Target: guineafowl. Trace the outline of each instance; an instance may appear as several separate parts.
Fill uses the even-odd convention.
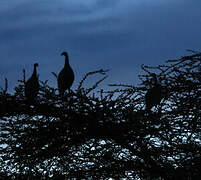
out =
[[[37,72],[38,63],[35,63],[34,66],[34,68],[32,76],[26,81],[25,86],[25,96],[28,102],[33,102],[34,100],[37,96],[39,89],[39,83],[38,79]]]
[[[72,85],[74,81],[74,73],[69,63],[68,53],[67,52],[63,52],[61,55],[61,56],[65,56],[65,64],[63,68],[58,75],[57,82],[58,80],[58,87],[60,95],[63,96],[65,91],[68,89],[69,90]]]

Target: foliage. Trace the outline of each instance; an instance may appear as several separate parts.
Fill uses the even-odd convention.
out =
[[[136,86],[121,84],[110,84],[112,90],[96,90],[98,86],[105,78],[106,71],[102,70],[91,72],[86,75],[75,90],[65,94],[64,98],[59,96],[56,89],[48,86],[47,82],[40,82],[40,92],[35,103],[31,105],[26,103],[24,95],[24,85],[25,79],[20,81],[19,85],[15,88],[15,93],[10,95],[7,91],[8,85],[6,80],[5,87],[0,92],[0,177],[15,179],[58,179],[107,179],[111,178],[116,179],[124,178],[129,179],[162,179],[166,180],[181,179],[198,179],[201,175],[201,53],[192,52],[192,55],[183,57],[175,60],[168,60],[165,64],[154,67],[141,65],[145,73],[139,77],[142,83]],[[157,74],[164,91],[163,98],[159,106],[152,108],[152,112],[146,112],[144,102],[145,93],[152,83],[151,75],[153,72]],[[104,76],[90,88],[84,88],[84,83],[88,77],[95,74],[99,74]]]

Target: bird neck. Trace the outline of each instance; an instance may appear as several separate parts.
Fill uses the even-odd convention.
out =
[[[158,81],[157,77],[153,77],[154,84],[155,86],[158,85]]]
[[[65,56],[65,66],[63,67],[69,67],[70,65],[69,64],[69,60],[68,56]]]
[[[35,65],[34,68],[32,76],[37,76],[37,70]]]

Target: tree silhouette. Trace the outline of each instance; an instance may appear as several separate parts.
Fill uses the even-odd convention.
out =
[[[175,60],[168,60],[165,64],[154,67],[141,65],[145,74],[139,75],[141,81],[139,85],[135,86],[122,84],[110,84],[111,90],[96,90],[98,86],[106,77],[106,71],[102,70],[87,73],[83,78],[74,92],[65,93],[62,99],[58,94],[56,89],[48,86],[46,82],[40,82],[40,89],[39,94],[34,105],[29,106],[25,103],[24,90],[24,80],[20,80],[14,94],[8,94],[7,89],[8,85],[6,80],[5,88],[0,91],[0,177],[7,179],[69,179],[73,178],[78,179],[107,179],[111,178],[116,179],[124,178],[129,179],[173,180],[180,179],[198,179],[201,175],[201,53],[192,51],[192,55],[182,57]],[[156,73],[161,86],[164,90],[162,101],[158,105],[153,107],[149,113],[145,110],[145,95],[151,84],[152,84],[152,73]],[[84,83],[89,76],[95,74],[99,74],[104,76],[92,86],[88,88],[84,88]]]

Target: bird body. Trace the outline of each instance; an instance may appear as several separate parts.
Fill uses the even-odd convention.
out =
[[[145,96],[146,109],[149,111],[150,111],[152,107],[157,105],[160,104],[162,97],[162,88],[160,84],[158,83],[157,79],[156,74],[151,74],[153,75],[154,85],[152,88],[148,89],[148,90]]]
[[[71,87],[74,81],[74,73],[69,63],[68,55],[67,52],[64,52],[60,55],[65,56],[65,63],[64,67],[60,72],[58,75],[57,82],[58,80],[58,87],[60,95],[63,95],[65,91]]]
[[[36,69],[38,65],[38,63],[35,63],[34,66],[34,68],[32,76],[26,81],[25,86],[25,96],[28,101],[33,101],[36,97],[38,93],[39,89],[39,83],[37,73],[37,69]]]

